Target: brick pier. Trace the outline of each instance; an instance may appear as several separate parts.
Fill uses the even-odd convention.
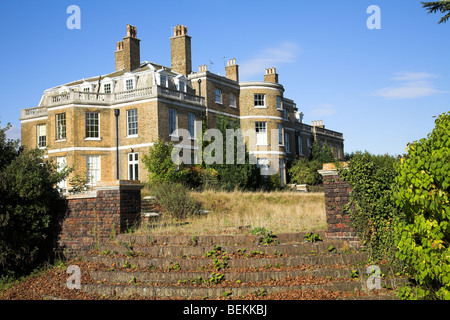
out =
[[[350,196],[349,194],[351,190],[349,185],[347,182],[340,179],[340,178],[337,170],[333,163],[323,164],[323,170],[319,170],[319,173],[323,176],[323,180],[325,197],[325,204],[327,227],[326,236],[329,238],[340,239],[349,241],[351,246],[355,246],[359,244],[358,238],[356,233],[351,225],[351,221],[349,213],[343,211],[343,207],[349,203]]]
[[[119,234],[138,223],[139,222],[141,207],[141,186],[138,181],[116,180],[114,181],[100,182],[93,191],[85,192],[78,194],[65,196],[60,201],[60,231],[58,241],[58,252],[62,253],[64,257],[69,257],[78,255],[88,251],[114,234]]]

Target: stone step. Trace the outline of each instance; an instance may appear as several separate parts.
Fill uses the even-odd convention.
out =
[[[230,259],[226,262],[229,268],[260,267],[271,265],[289,266],[308,265],[323,265],[327,266],[336,264],[345,265],[355,264],[367,261],[367,255],[364,253],[352,253],[350,254],[337,254],[287,257],[263,258],[252,257],[244,258]],[[134,257],[117,257],[114,255],[86,255],[85,258],[88,262],[99,263],[109,266],[113,265],[118,266],[128,265],[145,268],[168,268],[178,263],[181,270],[199,270],[212,264],[212,258],[200,258],[194,259],[190,258],[162,257],[153,258],[140,256]]]
[[[333,247],[339,252],[351,252],[347,245],[342,241],[327,240],[313,243],[306,242],[302,243],[271,245],[229,245],[221,246],[221,252],[231,254],[249,255],[253,252],[260,252],[264,254],[289,256],[296,255],[327,254]],[[214,248],[214,246],[186,245],[154,245],[150,246],[140,245],[132,245],[129,243],[124,242],[120,244],[114,243],[109,243],[101,244],[99,248],[99,253],[111,253],[116,252],[120,254],[130,253],[130,249],[135,254],[142,254],[149,255],[153,257],[163,257],[202,256],[206,253]]]
[[[259,244],[262,237],[262,235],[241,234],[229,235],[151,235],[121,234],[115,239],[119,242],[124,242],[136,245],[192,245],[207,246],[218,245],[222,246],[229,245],[244,245]],[[304,237],[307,232],[301,232],[297,233],[285,233],[277,235],[272,239],[280,244],[289,243],[300,243],[304,242]],[[325,233],[321,231],[322,232],[315,232],[320,235],[323,240],[326,240]]]
[[[250,282],[265,281],[269,279],[276,280],[305,276],[343,278],[351,280],[352,270],[356,270],[361,274],[365,273],[365,268],[361,267],[356,269],[348,268],[317,268],[294,270],[284,270],[252,271],[240,272],[230,269],[223,269],[219,271],[214,271],[214,273],[219,273],[224,275],[224,279],[235,282],[239,280],[242,283]],[[158,283],[175,284],[180,282],[189,284],[191,280],[202,279],[202,281],[207,281],[213,272],[197,272],[193,271],[189,272],[177,271],[164,272],[152,271],[123,271],[115,270],[113,271],[91,271],[90,276],[95,281],[105,281],[111,283],[128,283],[134,279],[142,283]]]
[[[163,286],[159,285],[125,284],[82,284],[81,290],[87,293],[97,294],[109,297],[128,297],[136,295],[143,298],[158,297],[163,298],[168,297],[172,298],[176,297],[186,299],[223,297],[225,295],[233,297],[238,297],[265,292],[266,294],[294,290],[321,290],[345,292],[364,291],[368,291],[366,281],[330,281],[326,283],[312,284],[276,285],[240,285],[235,287],[218,285],[214,286],[185,286],[175,285]],[[395,279],[387,279],[386,284],[392,287],[396,286],[399,281]]]

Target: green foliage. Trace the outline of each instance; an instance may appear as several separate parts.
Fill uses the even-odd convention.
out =
[[[180,182],[186,181],[186,176],[188,172],[179,170],[172,160],[173,144],[171,143],[165,143],[161,138],[158,141],[154,142],[153,146],[149,148],[149,152],[143,156],[142,162],[144,163],[145,167],[149,172],[149,183],[152,185],[156,184]]]
[[[75,173],[70,179],[69,177],[69,182],[72,187],[70,190],[71,193],[78,193],[84,190],[88,189],[87,182],[87,176],[86,172],[82,172],[84,173]]]
[[[260,172],[256,165],[257,164],[250,164],[248,151],[245,145],[243,136],[235,136],[233,142],[233,164],[227,164],[227,143],[232,143],[226,139],[226,130],[229,129],[235,130],[239,129],[239,124],[224,117],[218,116],[216,124],[216,128],[222,133],[223,139],[223,164],[214,163],[205,165],[207,168],[214,169],[218,174],[218,183],[221,189],[228,191],[250,189],[254,189],[260,186],[261,179]],[[238,151],[238,144],[244,145],[245,151],[243,155],[244,159],[239,158]]]
[[[223,281],[225,280],[225,275],[220,273],[216,273],[212,272],[209,277],[208,280],[209,283],[212,284],[218,284]]]
[[[260,244],[267,245],[273,244],[277,244],[279,242],[276,240],[274,240],[278,237],[270,231],[267,230],[263,227],[257,227],[250,230],[250,232],[251,234],[256,235],[261,235],[258,240]]]
[[[439,0],[441,1],[421,2],[424,8],[428,9],[428,13],[435,13],[437,12],[446,13],[440,20],[438,23],[445,23],[450,17],[450,1],[448,0]]]
[[[344,168],[339,168],[339,174],[342,179],[349,182],[351,188],[350,199],[350,203],[347,207],[351,217],[353,226],[358,234],[365,243],[371,257],[375,260],[394,257],[393,248],[394,241],[393,230],[393,226],[394,220],[400,216],[395,204],[391,197],[392,189],[392,184],[396,175],[394,164],[397,158],[387,155],[372,155],[367,152],[363,153],[357,152],[348,164],[348,171]]]
[[[314,140],[313,144],[312,145],[311,160],[316,161],[318,161],[321,165],[325,163],[335,162],[336,160],[333,155],[331,149],[327,143],[325,142],[324,141],[322,145],[318,140]]]
[[[322,241],[322,239],[319,234],[310,232],[304,235],[304,240],[307,242],[316,243],[314,242]]]
[[[395,179],[396,187],[393,193],[396,205],[404,212],[405,218],[396,227],[398,235],[397,249],[397,256],[406,263],[408,273],[414,276],[417,287],[404,287],[401,294],[403,298],[443,299],[450,300],[450,208],[449,204],[450,194],[450,112],[439,115],[435,122],[435,128],[427,137],[409,144],[407,156],[403,158],[397,168],[398,174]]]
[[[322,163],[316,160],[311,161],[305,158],[299,158],[291,167],[288,171],[290,178],[290,182],[294,184],[300,184],[317,185],[322,183],[322,176],[318,172],[318,170],[322,169]]]
[[[194,199],[189,195],[188,190],[185,186],[180,183],[175,183],[167,182],[165,183],[154,184],[152,188],[152,193],[156,200],[161,206],[164,211],[169,214],[173,217],[179,219],[183,219],[189,216],[196,214],[200,208],[200,204]]]
[[[307,158],[299,158],[295,160],[288,170],[288,175],[290,183],[297,184],[318,185],[322,184],[323,180],[322,176],[318,172],[318,170],[321,170],[324,163],[330,163],[336,161],[328,144],[324,141],[323,146],[318,140],[314,140],[311,149],[311,156]]]
[[[58,173],[55,164],[43,160],[43,151],[36,149],[23,151],[8,164],[4,163],[4,167],[0,170],[0,274],[7,272],[25,272],[27,268],[37,261],[45,246],[51,246],[53,231],[57,227],[58,218],[56,206],[59,195],[54,186],[66,177],[67,172]],[[5,145],[1,138],[0,145]]]
[[[19,145],[21,140],[12,140],[6,138],[6,131],[12,127],[9,122],[6,127],[0,129],[0,170],[11,163],[11,161],[17,157],[20,151]]]

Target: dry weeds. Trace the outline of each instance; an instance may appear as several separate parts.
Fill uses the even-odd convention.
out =
[[[164,215],[156,222],[144,225],[136,232],[143,235],[150,230],[154,234],[184,234],[193,235],[216,234],[230,234],[247,233],[251,229],[257,227],[263,227],[275,233],[297,232],[322,230],[326,228],[326,223],[323,193],[274,192],[225,192],[206,191],[202,192],[192,192],[191,195],[202,204],[202,208],[208,212],[180,221],[175,221],[169,215]]]

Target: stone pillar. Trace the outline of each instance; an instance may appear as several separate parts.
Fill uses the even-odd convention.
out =
[[[76,256],[84,253],[94,248],[102,242],[109,239],[112,235],[122,233],[129,228],[138,224],[139,222],[141,210],[141,190],[143,186],[138,181],[116,180],[114,181],[101,182],[91,191],[73,195],[68,195],[60,200],[60,226],[58,244],[58,251],[62,253],[66,257]]]
[[[349,203],[349,194],[351,190],[348,183],[340,179],[340,178],[337,170],[333,163],[323,164],[323,170],[318,171],[323,177],[324,190],[325,196],[325,204],[327,227],[326,237],[330,238],[341,239],[350,241],[352,246],[357,244],[352,241],[357,241],[357,237],[356,233],[351,225],[350,215],[343,211],[343,207]]]

